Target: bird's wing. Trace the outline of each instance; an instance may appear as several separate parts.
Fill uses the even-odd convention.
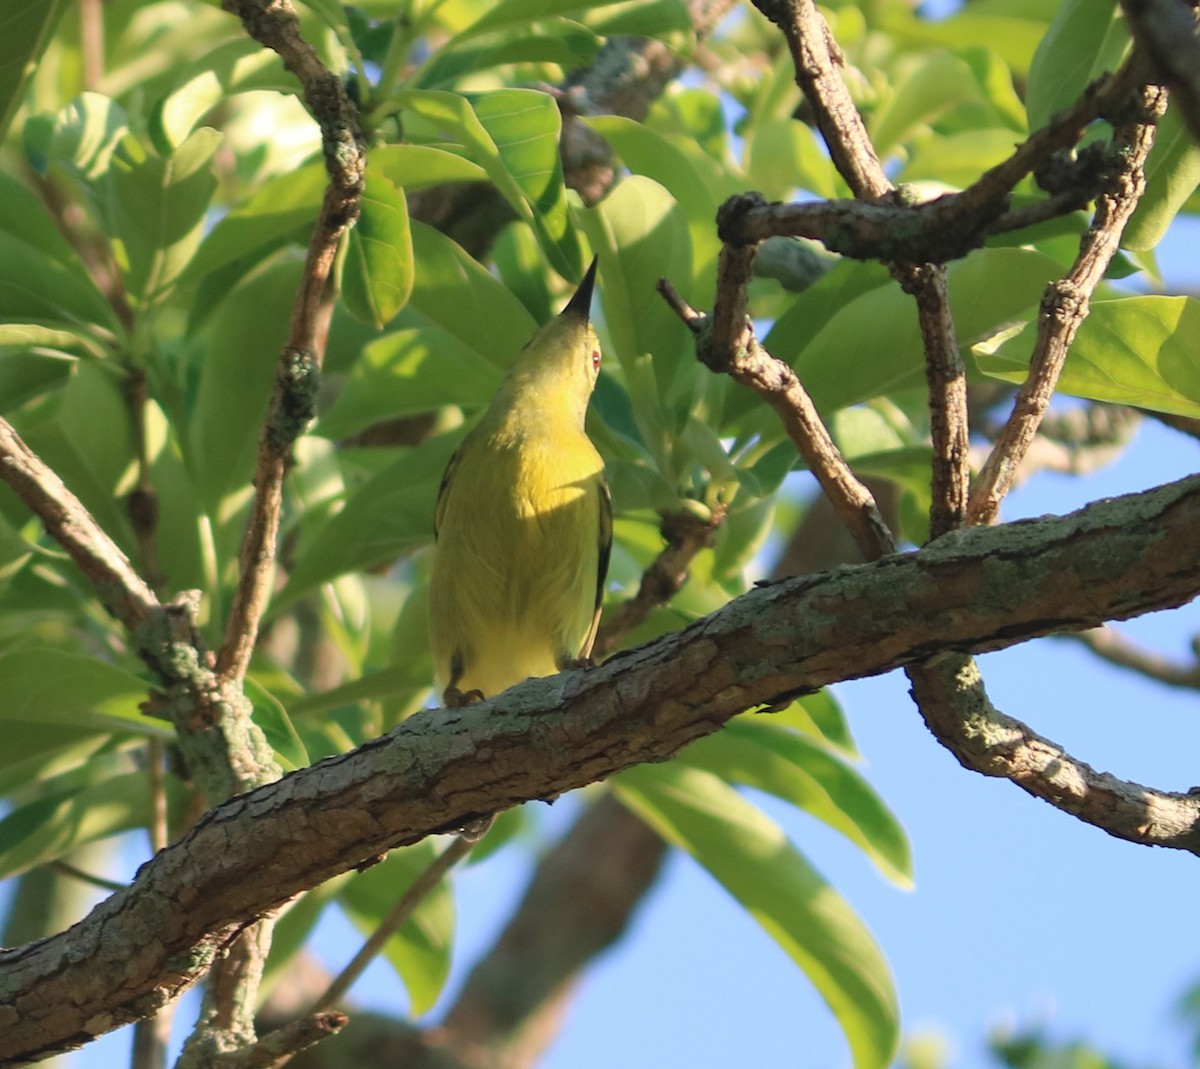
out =
[[[450,484],[461,457],[462,445],[460,444],[453,454],[448,462],[440,483],[435,509],[434,526],[435,543],[441,528]]]
[[[612,504],[611,493],[606,482],[601,478],[598,484],[599,506],[599,523],[598,528],[599,548],[594,613],[591,626],[580,651],[580,658],[586,658],[590,655],[598,630],[604,597],[605,583],[611,552],[613,533]]]

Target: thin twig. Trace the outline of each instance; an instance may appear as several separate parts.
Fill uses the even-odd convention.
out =
[[[330,984],[328,988],[312,1007],[311,1013],[316,1014],[334,1005],[345,995],[395,932],[407,921],[416,908],[458,861],[466,857],[476,842],[457,835],[449,846],[426,868],[408,888],[347,965]]]
[[[82,71],[82,88],[86,90],[95,90],[103,79],[105,64],[105,47],[104,16],[102,0],[79,0],[79,36]]]
[[[896,267],[893,272],[902,286],[916,301],[924,346],[932,453],[930,537],[935,538],[962,525],[966,513],[970,478],[969,457],[970,445],[966,374],[951,313],[945,269],[940,266],[926,264]]]
[[[1013,408],[972,488],[968,510],[970,523],[992,523],[1047,410],[1074,337],[1088,312],[1090,298],[1118,249],[1121,236],[1145,186],[1143,167],[1155,137],[1154,119],[1165,109],[1166,93],[1159,87],[1149,86],[1143,91],[1143,120],[1124,124],[1114,130],[1115,157],[1121,161],[1110,190],[1099,197],[1093,222],[1081,240],[1080,251],[1069,274],[1048,286],[1043,297],[1029,373],[1014,399]]]
[[[726,508],[718,505],[707,519],[684,510],[663,516],[661,530],[665,543],[664,547],[643,573],[637,594],[604,616],[593,650],[593,656],[599,660],[612,654],[624,637],[647,619],[652,610],[668,603],[686,584],[692,562],[699,553],[712,545],[714,534],[724,520]]]
[[[91,583],[108,612],[136,636],[152,627],[163,608],[152,590],[136,572],[122,551],[101,529],[87,510],[56,474],[29,449],[8,422],[0,418],[0,476],[42,522],[48,534],[60,544]]]
[[[894,188],[884,171],[858,111],[845,88],[838,70],[843,66],[843,58],[827,24],[811,0],[756,0],[755,6],[783,32],[792,54],[798,87],[813,107],[816,123],[825,141],[834,164],[856,198],[869,202],[884,198]]]
[[[47,863],[48,868],[101,889],[112,892],[125,890],[128,885],[89,873],[61,859],[56,859]]]
[[[339,1032],[351,1019],[340,1011],[326,1011],[291,1022],[272,1032],[250,1045],[234,1051],[215,1055],[212,1061],[214,1069],[279,1069],[298,1053]]]
[[[788,434],[867,559],[874,559],[895,551],[895,544],[869,490],[853,473],[826,428],[808,394],[790,366],[768,353],[758,342],[749,321],[743,321],[743,331],[731,350],[719,351],[712,343],[706,317],[690,308],[666,279],[658,282],[659,292],[697,335],[698,355],[707,366],[756,391],[779,415]]]
[[[811,0],[760,0],[757,6],[783,31],[792,53],[799,87],[805,94],[836,166],[858,200],[867,201],[853,210],[879,216],[897,211],[906,219],[902,225],[895,218],[881,235],[884,241],[871,257],[887,261],[894,278],[916,302],[924,343],[930,403],[933,454],[931,530],[935,536],[956,526],[964,514],[969,480],[969,424],[966,400],[966,377],[950,310],[945,272],[931,249],[915,248],[897,240],[897,233],[907,235],[922,212],[938,213],[940,206],[887,206],[874,203],[895,192],[838,70],[842,59],[827,24]],[[719,233],[726,242],[737,240],[737,226],[771,211],[767,208],[748,205],[728,220],[718,216]],[[974,210],[971,219],[995,218],[1007,205],[1006,195],[992,208]],[[929,233],[941,236],[964,229],[940,219]],[[724,294],[719,285],[713,315],[719,312]],[[989,205],[998,198],[981,198]],[[967,190],[966,203],[975,200]]]
[[[339,79],[325,67],[315,50],[301,37],[295,14],[288,4],[263,0],[223,0],[223,7],[241,18],[249,35],[280,55],[286,67],[302,80],[305,102],[321,127],[329,184],[308,250],[301,282],[293,306],[288,337],[278,365],[269,410],[260,439],[254,484],[255,492],[242,549],[240,575],[217,663],[218,673],[223,680],[241,682],[249,665],[270,590],[282,502],[282,486],[293,443],[311,421],[333,299],[330,271],[343,233],[358,217],[364,180],[365,157],[355,108]]]
[[[1174,662],[1159,654],[1142,649],[1116,630],[1106,625],[1098,628],[1077,633],[1066,637],[1079,642],[1108,663],[1130,670],[1155,681],[1180,689],[1200,690],[1200,657],[1194,656],[1191,665]]]
[[[151,477],[151,466],[146,425],[148,397],[145,367],[134,367],[129,370],[128,387],[131,420],[136,454],[136,485],[127,502],[127,510],[137,539],[142,573],[153,588],[158,589],[162,582],[159,566],[156,541],[158,521],[158,496]]]

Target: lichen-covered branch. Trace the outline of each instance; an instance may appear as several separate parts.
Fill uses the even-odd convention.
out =
[[[344,231],[357,220],[365,175],[365,159],[356,110],[339,79],[326,68],[313,48],[300,36],[298,20],[288,0],[223,0],[223,8],[240,17],[249,35],[279,54],[286,68],[301,80],[305,103],[320,126],[329,183],[308,250],[301,282],[293,306],[288,337],[277,367],[275,383],[260,441],[255,476],[255,493],[242,547],[240,576],[217,665],[220,678],[240,684],[249,665],[273,577],[284,477],[292,444],[313,419],[325,338],[335,298],[329,281],[335,255]]]

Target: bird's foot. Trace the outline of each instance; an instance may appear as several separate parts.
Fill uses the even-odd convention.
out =
[[[451,685],[444,690],[443,700],[445,708],[460,708],[485,699],[481,690],[475,689],[463,692],[457,686]]]

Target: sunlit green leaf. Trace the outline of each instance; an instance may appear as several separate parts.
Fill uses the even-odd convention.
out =
[[[903,828],[865,779],[851,766],[819,744],[773,721],[766,713],[736,718],[721,731],[698,740],[681,753],[679,760],[712,773],[729,782],[756,788],[780,797],[834,828],[860,847],[885,876],[904,887],[911,886],[911,853]]]
[[[114,232],[124,248],[126,286],[132,295],[147,303],[158,299],[177,280],[201,241],[204,219],[217,183],[211,164],[222,138],[216,130],[201,127],[166,158],[150,153],[129,134],[123,139],[113,155],[109,171],[109,205]]]
[[[25,84],[48,42],[63,11],[69,6],[65,0],[10,0],[1,18],[3,30],[0,34],[0,138],[4,135],[13,116],[21,102]]]
[[[283,68],[277,55],[248,39],[238,39],[226,43],[206,54],[200,66],[186,73],[175,89],[155,107],[150,117],[150,132],[159,151],[165,156],[182,144],[210,111],[234,94],[256,89],[299,92],[299,81]]]
[[[368,153],[368,168],[383,174],[394,184],[408,190],[457,181],[484,181],[488,173],[479,165],[455,153],[431,146],[402,144],[379,146]]]
[[[1076,336],[1057,386],[1062,392],[1096,400],[1117,402],[1190,417],[1200,416],[1200,301],[1184,297],[1145,296],[1093,302],[1088,316]],[[1036,323],[1032,321],[1014,332],[1005,332],[974,349],[980,368],[994,377],[1020,382],[1025,378],[1036,333]]]
[[[656,293],[658,278],[689,280],[691,276],[691,250],[686,218],[673,197],[656,181],[636,175],[622,183],[594,209],[580,214],[592,245],[600,254],[601,293],[606,323],[616,349],[643,440],[655,455],[664,474],[674,467],[666,457],[671,443],[692,415],[694,399],[704,384],[694,357],[691,336]]]
[[[688,851],[738,902],[804,971],[832,1010],[848,1040],[857,1069],[882,1069],[891,1063],[899,1037],[898,1005],[889,968],[877,945],[852,909],[794,848],[778,826],[715,775],[675,763],[630,768],[612,781],[620,799],[671,843]]]
[[[924,378],[923,347],[915,305],[897,284],[890,284],[861,293],[840,308],[809,341],[805,321],[783,316],[766,338],[766,347],[792,363],[818,407],[828,411],[890,391],[920,384]],[[957,335],[963,347],[1036,307],[1046,284],[1060,275],[1060,266],[1048,256],[1025,249],[983,249],[949,266],[948,279]],[[821,287],[819,283],[799,298],[807,307]]]
[[[454,904],[447,882],[443,881],[423,897],[407,921],[385,944],[383,953],[403,981],[409,996],[411,1015],[420,1016],[429,1010],[442,990],[449,972],[451,947],[454,929]],[[365,936],[373,932],[410,885],[433,863],[439,852],[439,844],[427,839],[418,845],[392,852],[385,861],[353,876],[341,888],[338,899]]]
[[[1116,0],[1065,0],[1058,7],[1053,20],[1039,44],[1030,68],[1027,101],[1030,129],[1036,129],[1046,124],[1053,114],[1068,107],[1088,84],[1106,71],[1115,70],[1129,39]]]
[[[1146,187],[1122,236],[1122,247],[1139,251],[1152,249],[1160,242],[1167,229],[1200,183],[1200,149],[1180,114],[1178,106],[1169,104],[1167,113],[1157,121],[1155,141],[1145,165]]]
[[[586,66],[601,48],[601,39],[595,32],[571,19],[538,17],[536,21],[508,27],[482,36],[472,34],[460,36],[435,52],[414,78],[414,85],[432,88],[446,85],[466,74],[507,64],[526,63],[555,64],[567,71]]]
[[[138,706],[147,699],[149,687],[146,681],[121,668],[87,656],[46,648],[33,647],[0,655],[0,721],[26,721],[84,727],[90,729],[169,737],[173,734],[166,722],[143,714]]]
[[[207,235],[186,269],[185,279],[193,280],[256,253],[272,249],[282,239],[307,237],[316,221],[327,180],[325,169],[320,163],[314,163],[267,181],[241,205],[219,221]]]
[[[812,734],[851,758],[858,757],[858,751],[849,730],[844,712],[829,690],[825,689],[815,694],[807,695],[793,702],[785,708],[771,714],[781,724]]]
[[[435,90],[405,90],[398,95],[397,103],[459,140],[468,157],[484,169],[510,205],[534,230],[552,267],[563,277],[574,282],[582,275],[582,250],[569,214],[558,145],[562,119],[557,104],[548,94],[526,89],[504,89],[470,96]]]
[[[384,176],[368,170],[359,219],[349,235],[347,256],[343,268],[343,297],[349,310],[360,319],[380,329],[394,318],[407,301],[412,291],[414,276],[413,250],[407,204],[403,190]]]
[[[453,241],[432,228],[413,220],[411,224],[415,263],[420,264],[410,299],[411,304],[430,320],[502,369],[506,368],[539,326],[509,290]]]
[[[433,326],[391,332],[368,346],[353,369],[351,377],[330,412],[321,417],[318,432],[333,438],[345,437],[385,417],[394,417],[452,404],[471,409],[487,404],[502,378],[492,362],[441,328]]]
[[[709,187],[700,171],[677,145],[643,125],[619,116],[602,116],[589,120],[589,124],[609,142],[635,174],[651,179],[670,191],[687,219],[693,257],[692,272],[706,283],[715,266],[720,244],[714,224],[720,200]],[[685,284],[677,276],[673,281],[678,287]]]
[[[16,808],[0,820],[0,879],[61,857],[82,844],[148,824],[151,819],[151,792],[146,772],[138,772],[108,777],[99,782],[55,795],[49,794]]]
[[[344,507],[308,540],[304,541],[280,598],[286,601],[346,571],[368,567],[432,541],[434,509],[442,476],[459,435],[441,435],[403,452],[398,459],[348,494]]]
[[[299,263],[285,263],[256,275],[227,295],[203,335],[204,357],[199,367],[199,381],[188,437],[188,460],[207,512],[219,515],[224,495],[247,484],[252,473],[261,424],[265,415],[288,324],[288,315],[301,272]]]

